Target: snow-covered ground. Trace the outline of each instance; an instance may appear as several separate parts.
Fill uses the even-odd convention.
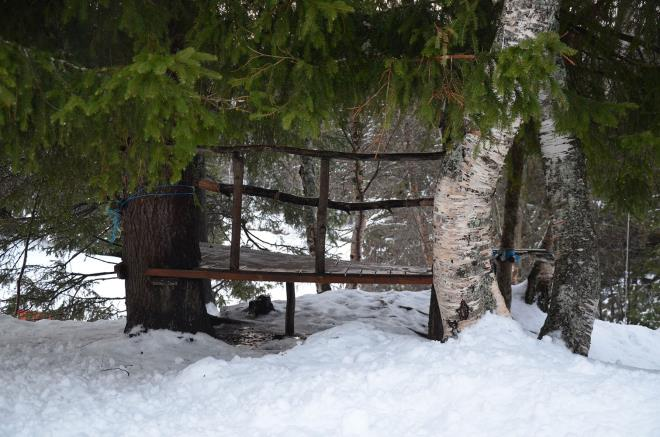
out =
[[[520,302],[520,288],[513,309],[515,320],[489,315],[445,344],[425,340],[412,331],[425,331],[429,292],[370,293],[352,290],[338,290],[319,295],[307,295],[297,298],[296,331],[308,338],[266,342],[255,348],[229,345],[205,335],[188,335],[157,330],[131,339],[122,334],[123,321],[75,322],[45,321],[30,323],[0,315],[0,435],[180,436],[191,435],[228,436],[481,436],[660,436],[660,331],[597,322],[590,359],[570,354],[557,339],[536,340],[534,333],[542,321],[541,312]],[[278,312],[256,320],[255,327],[283,329],[283,302],[274,302]],[[243,316],[243,304],[228,310],[230,317]]]

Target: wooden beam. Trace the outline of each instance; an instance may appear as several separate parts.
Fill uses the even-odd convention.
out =
[[[316,231],[315,254],[315,263],[316,273],[325,273],[325,245],[327,225],[328,202],[329,190],[329,159],[324,157],[321,161],[320,171],[319,194],[319,198],[317,210]]]
[[[145,276],[171,278],[204,279],[246,281],[281,282],[329,283],[385,284],[432,285],[432,274],[361,274],[320,273],[276,272],[247,270],[233,271],[218,269],[196,269],[192,270],[182,269],[149,268],[145,272]]]
[[[243,188],[243,182],[244,162],[242,156],[237,152],[232,153],[232,163],[233,179],[234,183],[232,189],[232,231],[231,238],[230,261],[230,270],[235,271],[239,270],[240,260],[240,247],[241,225],[242,192]]]
[[[306,149],[281,145],[255,144],[250,145],[210,147],[206,148],[198,148],[199,152],[216,153],[248,152],[255,151],[269,151],[310,157],[345,160],[372,161],[418,161],[439,160],[445,156],[445,151],[431,152],[412,152],[390,153],[357,153],[337,151]]]
[[[287,299],[286,303],[285,326],[285,336],[294,336],[294,327],[295,305],[295,283],[291,282],[286,282],[286,295]]]
[[[328,200],[328,208],[346,212],[385,209],[388,210],[396,208],[421,207],[433,206],[434,199],[431,196],[426,198],[396,199],[375,201],[355,202],[345,202]],[[268,198],[281,202],[303,206],[317,207],[319,199],[310,197],[304,197],[282,192],[278,190],[270,189],[248,185],[243,185],[243,194],[257,197]],[[217,192],[224,195],[231,196],[233,192],[233,185],[229,184],[219,183],[209,179],[203,179],[198,182],[199,188],[209,191]]]

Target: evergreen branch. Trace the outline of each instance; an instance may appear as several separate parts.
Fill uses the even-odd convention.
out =
[[[94,237],[94,239],[75,253],[65,262],[64,261],[63,266],[67,266],[70,262],[81,254],[94,244],[96,241],[95,239],[101,237],[99,236],[107,232],[113,226],[107,226],[99,235]]]
[[[49,60],[53,64],[58,64],[63,67],[75,70],[81,72],[93,71],[104,72],[115,70],[120,67],[100,67],[92,68],[77,64],[73,62],[63,59],[54,57],[37,49],[29,48],[15,42],[0,38],[0,43],[10,47],[22,54],[26,59],[35,59],[39,57]]]

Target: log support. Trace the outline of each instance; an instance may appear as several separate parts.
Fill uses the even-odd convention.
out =
[[[425,197],[423,198],[393,199],[373,201],[351,202],[328,200],[328,209],[333,209],[347,212],[386,209],[418,207],[433,207],[434,197]],[[273,189],[266,188],[249,185],[243,185],[242,193],[246,195],[272,199],[279,202],[302,206],[318,207],[319,201],[318,197],[303,197]],[[202,179],[196,185],[201,189],[218,193],[232,197],[234,190],[234,184],[219,183],[210,179]]]
[[[403,161],[436,161],[442,159],[445,155],[445,151],[433,152],[414,152],[392,153],[358,153],[338,151],[318,150],[279,145],[265,144],[250,144],[252,145],[212,147],[202,147],[198,148],[198,152],[215,153],[222,154],[239,152],[241,153],[267,151],[302,156],[306,156],[325,159],[351,160],[358,161],[392,161],[396,162]]]
[[[295,283],[291,282],[286,282],[286,294],[287,298],[285,320],[285,336],[294,336],[294,328],[295,306]]]

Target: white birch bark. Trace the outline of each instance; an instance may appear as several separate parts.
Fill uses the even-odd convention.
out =
[[[540,141],[544,167],[549,204],[553,212],[552,225],[554,237],[555,267],[547,318],[539,334],[539,338],[553,331],[559,330],[568,347],[575,352],[586,356],[589,350],[591,334],[598,307],[600,277],[594,224],[587,183],[585,158],[574,138],[558,133],[555,128],[550,100],[542,94],[541,99],[543,114],[540,131]]]
[[[509,313],[489,271],[490,250],[493,246],[490,213],[491,201],[503,163],[520,123],[516,121],[504,129],[493,129],[488,140],[472,133],[467,135],[461,144],[457,145],[445,161],[437,186],[434,207],[434,285],[443,325],[443,340],[455,334],[465,326],[475,321],[488,309],[496,309],[502,313]],[[498,50],[515,45],[542,32],[550,30],[558,4],[558,0],[507,0],[504,5],[499,28],[493,49]],[[478,146],[480,152],[475,155]]]

